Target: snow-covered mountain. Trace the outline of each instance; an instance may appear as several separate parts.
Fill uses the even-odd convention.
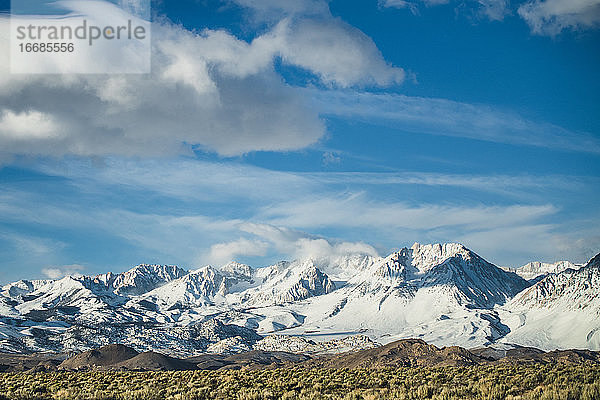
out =
[[[533,286],[519,294],[506,305],[503,313],[505,322],[510,327],[511,331],[503,340],[512,343],[537,347],[542,349],[571,348],[579,348],[600,349],[600,254],[588,262],[585,266],[579,269],[567,269],[558,273],[550,274]]]
[[[3,296],[10,298],[21,298],[27,295],[41,287],[53,281],[51,280],[21,280],[16,282],[9,284],[3,287],[0,293]]]
[[[501,341],[538,345],[544,348],[572,346],[599,349],[600,310],[598,262],[593,260],[580,270],[569,269],[549,275],[534,285],[513,272],[500,269],[458,243],[422,245],[416,244],[382,258],[361,254],[351,254],[322,259],[304,259],[257,268],[234,262],[219,268],[208,266],[189,272],[175,266],[139,265],[124,273],[93,276],[69,276],[58,280],[20,281],[4,286],[0,293],[0,351],[83,350],[110,343],[130,344],[139,350],[160,349],[175,354],[237,351],[252,348],[263,335],[279,332],[302,337],[308,342],[311,338],[334,341],[350,335],[366,335],[375,342],[384,343],[400,338],[420,338],[437,345],[479,346]],[[585,333],[585,341],[563,332],[578,324]],[[547,324],[546,342],[535,339]],[[279,336],[270,339],[269,346],[276,348]]]
[[[239,301],[253,306],[260,305],[274,305],[294,302],[330,293],[335,290],[336,286],[330,279],[327,274],[323,273],[315,264],[314,260],[310,259],[305,261],[298,261],[290,263],[282,263],[263,269],[257,270],[257,279],[263,278],[259,285],[247,290]]]
[[[94,281],[100,282],[117,294],[124,295],[140,295],[183,276],[188,272],[176,266],[164,265],[153,265],[141,264],[126,272],[115,275],[111,273],[97,276]]]
[[[302,326],[288,332],[299,333],[306,330],[333,335],[337,332],[369,332],[379,341],[386,342],[405,337],[418,337],[435,344],[481,345],[489,343],[505,335],[506,331],[493,308],[496,304],[502,304],[528,286],[526,281],[514,274],[508,273],[487,262],[460,244],[426,245],[414,244],[411,249],[405,248],[373,263],[367,268],[360,271],[341,288],[326,296],[319,296],[307,305],[300,304],[293,308],[297,313],[307,316]]]
[[[529,281],[537,282],[547,275],[554,273],[559,273],[568,269],[578,269],[582,267],[582,264],[574,264],[568,261],[560,261],[553,263],[547,263],[535,261],[517,268],[503,268],[508,271],[516,273],[516,274]]]

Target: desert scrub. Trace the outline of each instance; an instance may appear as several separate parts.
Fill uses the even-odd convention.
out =
[[[566,399],[600,400],[600,366],[537,365],[524,366],[497,365],[491,366],[428,368],[366,369],[274,369],[250,371],[238,370],[212,371],[140,372],[65,372],[26,374],[6,373],[0,375],[0,399],[23,400],[27,399],[112,400],[162,400],[237,399],[241,400],[276,399],[296,400],[317,399],[478,399],[493,400],[497,399],[530,400]]]

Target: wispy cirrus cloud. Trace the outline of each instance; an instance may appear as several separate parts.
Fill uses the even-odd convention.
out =
[[[497,176],[442,174],[415,172],[391,173],[308,173],[275,171],[243,164],[190,160],[145,160],[134,163],[127,159],[110,158],[96,165],[86,161],[52,161],[39,165],[39,172],[54,177],[55,191],[51,182],[38,189],[46,194],[44,203],[39,202],[40,193],[32,185],[26,190],[19,186],[9,187],[0,195],[0,218],[7,227],[16,224],[50,232],[61,232],[53,239],[70,244],[68,248],[47,248],[44,258],[57,265],[79,262],[89,264],[85,257],[64,257],[83,244],[77,241],[100,237],[102,245],[118,242],[127,249],[127,263],[152,262],[177,263],[192,269],[210,263],[220,265],[232,259],[240,261],[288,259],[303,256],[322,257],[325,253],[340,254],[345,251],[384,255],[394,248],[415,242],[461,241],[478,251],[478,247],[496,262],[512,266],[515,260],[529,261],[535,255],[577,259],[594,245],[594,221],[599,220],[584,209],[579,217],[567,216],[565,209],[593,192],[593,178],[552,176]],[[422,192],[424,187],[430,188],[430,197],[417,201],[410,200],[410,193]],[[6,253],[18,258],[24,251],[11,247]],[[477,192],[490,194],[487,204],[480,202],[481,195],[470,196]],[[564,243],[552,252],[546,243]],[[479,237],[486,237],[490,242],[484,247]],[[104,267],[90,267],[90,271],[105,271]],[[532,231],[546,242],[530,237]],[[511,248],[499,244],[506,239]],[[393,193],[404,193],[400,199]],[[581,229],[589,224],[591,230]]]
[[[383,7],[394,8],[406,8],[411,10],[414,14],[418,14],[421,6],[429,7],[434,6],[448,4],[454,4],[457,8],[459,7],[474,9],[477,16],[484,17],[493,21],[501,21],[506,15],[510,14],[509,0],[487,0],[467,1],[439,0],[382,0],[378,3]]]
[[[289,16],[298,17],[298,16],[305,17],[316,16],[321,17],[326,16],[330,16],[329,4],[329,0],[223,0],[224,2],[240,6],[252,11],[256,19],[265,20],[278,20]]]
[[[514,112],[499,110],[491,106],[463,103],[445,99],[433,98],[413,97],[395,94],[380,94],[351,91],[323,91],[307,89],[313,99],[314,106],[323,115],[340,116],[345,118],[369,122],[412,132],[433,135],[460,137],[484,141],[541,147],[562,150],[600,154],[600,139],[590,133],[571,131],[562,127],[542,122],[531,121]]]
[[[350,187],[363,191],[370,187],[400,186],[405,187],[431,187],[443,190],[450,188],[459,188],[498,195],[500,199],[540,202],[559,187],[563,193],[574,196],[600,184],[600,178],[568,175],[549,175],[457,174],[414,171],[392,172],[297,172],[271,170],[234,161],[212,162],[186,158],[172,160],[154,159],[138,160],[110,157],[97,164],[84,159],[74,159],[57,162],[53,160],[39,161],[36,165],[36,170],[44,174],[63,177],[80,191],[93,196],[106,193],[106,187],[119,186],[134,191],[148,192],[187,202],[235,202],[239,209],[244,209],[244,204],[281,203],[293,198],[304,198],[312,193],[342,193]],[[3,196],[11,196],[7,190]]]
[[[411,10],[414,14],[418,14],[421,7],[429,7],[448,4],[453,5],[456,11],[467,12],[486,18],[492,21],[501,21],[515,11],[529,26],[533,34],[555,36],[566,30],[581,31],[600,27],[600,1],[596,0],[527,0],[516,7],[511,5],[509,0],[463,0],[459,1],[453,0],[380,0],[380,7],[406,9]]]
[[[557,209],[551,205],[543,205],[527,206],[523,205],[501,206],[479,206],[475,205],[461,206],[430,204],[415,206],[399,202],[390,203],[368,198],[365,194],[360,192],[348,196],[304,198],[299,201],[291,201],[267,207],[259,215],[260,219],[268,221],[275,225],[311,229],[329,227],[341,227],[421,230],[425,231],[456,226],[468,229],[492,228],[523,223],[556,213]]]

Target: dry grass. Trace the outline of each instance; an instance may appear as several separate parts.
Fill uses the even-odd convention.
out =
[[[110,372],[78,372],[23,374],[0,374],[0,399],[98,399],[182,400],[203,399],[374,399],[580,399],[585,400],[600,399],[600,366],[586,366],[538,365],[523,366],[496,365],[490,366],[426,368],[364,369],[281,369],[246,371]]]

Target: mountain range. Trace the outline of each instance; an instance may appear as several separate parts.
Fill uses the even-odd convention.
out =
[[[465,247],[456,243],[421,245],[416,243],[410,248],[404,248],[385,257],[355,254],[319,259],[304,259],[257,268],[235,262],[217,268],[208,266],[190,272],[175,266],[141,264],[121,274],[108,273],[96,276],[69,276],[56,280],[23,280],[3,286],[0,293],[0,351],[18,353],[48,351],[77,352],[115,343],[125,344],[139,351],[161,351],[172,356],[189,356],[207,353],[237,353],[251,350],[333,352],[359,348],[364,349],[406,338],[420,339],[437,346],[461,346],[467,348],[487,346],[528,346],[548,350],[572,348],[600,350],[600,254],[583,266],[564,262],[553,264],[532,263],[517,269],[499,268]]]

